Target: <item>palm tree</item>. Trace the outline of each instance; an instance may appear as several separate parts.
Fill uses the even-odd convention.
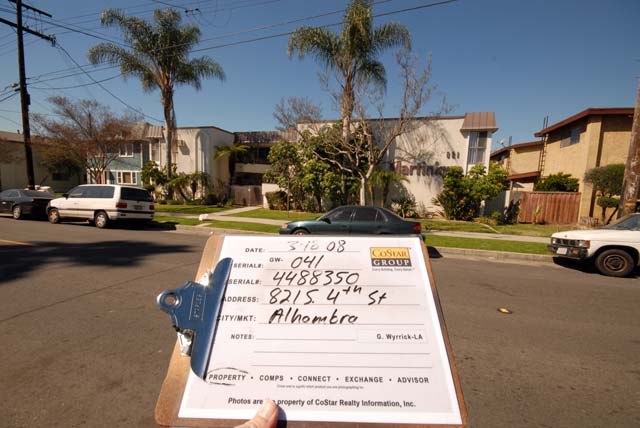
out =
[[[405,26],[395,23],[389,23],[373,28],[372,0],[351,0],[345,14],[341,35],[320,27],[300,27],[289,37],[288,50],[290,58],[297,50],[299,58],[310,54],[329,71],[334,73],[340,83],[340,94],[342,126],[342,138],[345,145],[350,142],[350,126],[355,104],[355,90],[359,84],[370,83],[386,88],[386,74],[384,66],[377,58],[383,51],[396,46],[403,46],[409,50],[411,43],[409,33]]]
[[[152,91],[156,89],[160,91],[165,123],[167,148],[166,152],[168,179],[172,174],[172,143],[176,125],[173,97],[175,87],[181,85],[190,85],[199,91],[202,79],[213,77],[222,81],[226,78],[223,69],[217,62],[206,56],[189,59],[189,54],[193,47],[200,41],[201,29],[195,25],[181,25],[181,13],[172,9],[158,9],[153,12],[153,23],[137,17],[126,17],[122,10],[108,9],[102,12],[101,21],[103,26],[119,28],[123,34],[125,42],[132,47],[128,50],[114,43],[101,43],[90,48],[87,59],[93,64],[105,63],[118,66],[124,78],[132,76],[141,80],[143,91]]]
[[[381,189],[381,201],[380,206],[384,207],[385,205],[392,187],[402,185],[403,182],[408,182],[408,179],[395,171],[381,168],[375,168],[368,183],[370,186],[370,194],[372,205],[376,205],[375,198],[375,192],[376,188]]]
[[[215,151],[214,160],[217,160],[227,156],[229,157],[229,170],[230,180],[232,180],[235,172],[235,167],[237,155],[240,153],[246,152],[250,147],[249,145],[245,144],[240,144],[234,143],[230,145],[224,145],[216,146]]]

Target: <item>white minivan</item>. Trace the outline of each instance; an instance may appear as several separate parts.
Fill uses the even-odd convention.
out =
[[[150,192],[140,187],[124,185],[97,184],[77,185],[62,197],[51,200],[47,208],[48,221],[54,224],[58,223],[63,219],[84,219],[94,223],[99,228],[105,228],[111,221],[124,220],[132,220],[149,221],[153,219],[155,209],[153,199]]]

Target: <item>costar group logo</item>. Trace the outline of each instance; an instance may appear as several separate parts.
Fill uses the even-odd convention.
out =
[[[409,248],[403,247],[370,247],[370,253],[372,266],[377,267],[408,267],[412,266],[410,257]]]

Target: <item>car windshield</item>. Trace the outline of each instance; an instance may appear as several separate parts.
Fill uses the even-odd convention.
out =
[[[624,230],[640,230],[640,214],[633,214],[623,217],[615,222],[603,227],[603,229]]]

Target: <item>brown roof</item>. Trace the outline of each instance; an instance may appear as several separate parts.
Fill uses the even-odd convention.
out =
[[[503,147],[491,153],[490,156],[492,158],[510,150],[511,148],[511,146],[505,146],[507,147]]]
[[[540,140],[536,140],[538,141],[533,141],[529,142],[521,143],[511,146],[511,148],[518,150],[519,149],[534,147],[538,146],[542,146],[544,145],[544,141]]]
[[[498,129],[494,112],[469,112],[471,113],[466,113],[462,127],[460,131],[490,131],[494,132]]]
[[[544,141],[540,140],[536,141],[534,141],[516,144],[514,145],[503,147],[491,153],[490,157],[494,157],[502,153],[511,149],[517,149],[515,150],[526,148],[540,146],[544,145]]]
[[[534,179],[540,176],[540,171],[533,171],[529,172],[523,173],[509,175],[507,178],[510,180]]]
[[[545,128],[533,135],[537,137],[542,137],[551,132],[591,115],[634,115],[634,108],[588,108],[562,121]]]
[[[291,130],[279,131],[260,131],[238,132],[235,133],[237,143],[256,144],[269,144],[276,143],[282,140],[291,141],[296,141],[297,137],[296,129],[289,129]]]

